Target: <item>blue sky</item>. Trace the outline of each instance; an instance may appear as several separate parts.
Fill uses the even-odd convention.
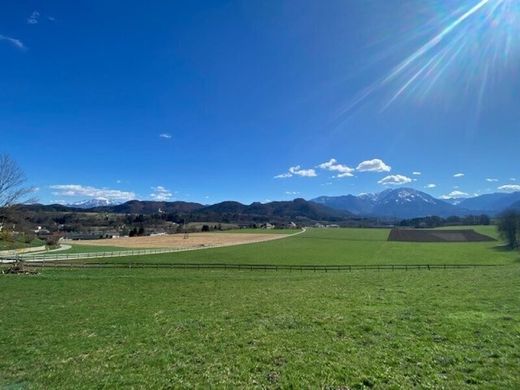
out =
[[[72,201],[93,197],[183,200],[210,203],[231,199],[247,202],[370,192],[406,185],[440,196],[457,191],[466,194],[520,190],[520,81],[518,45],[503,51],[504,42],[518,31],[515,26],[500,24],[493,30],[480,23],[485,7],[463,22],[400,72],[395,69],[479,1],[460,1],[455,8],[437,1],[398,0],[260,1],[170,1],[146,3],[134,1],[4,1],[0,7],[0,153],[8,153],[23,167],[41,202]],[[519,21],[520,9],[508,9]]]

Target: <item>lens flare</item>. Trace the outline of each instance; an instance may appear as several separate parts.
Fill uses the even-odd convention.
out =
[[[383,92],[386,96],[383,110],[404,96],[424,99],[444,82],[450,89],[452,93],[464,93],[473,95],[480,104],[485,96],[487,89],[505,75],[512,65],[518,64],[520,49],[520,0],[481,0],[472,2],[465,1],[445,19],[441,28],[437,33],[399,63],[383,77],[362,91],[347,107],[345,112],[351,111],[377,92]]]

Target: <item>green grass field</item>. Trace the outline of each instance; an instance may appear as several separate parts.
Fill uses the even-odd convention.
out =
[[[9,241],[0,240],[0,250],[9,250],[26,248],[43,246],[46,244],[45,241],[35,238],[30,242],[28,243],[21,240]]]
[[[338,229],[334,230],[312,230],[302,235],[273,242],[176,254],[192,261],[236,261],[300,263],[308,262],[320,253],[321,263],[363,261],[390,263],[420,263],[416,256],[453,263],[476,259],[483,263],[505,264],[501,267],[454,270],[324,272],[171,270],[161,269],[99,269],[45,270],[38,276],[3,275],[0,279],[0,388],[186,387],[341,388],[520,388],[520,254],[494,249],[500,243],[448,244],[410,244],[385,242],[387,230]],[[148,261],[167,260],[165,256],[153,256]]]
[[[79,253],[107,252],[122,251],[129,250],[128,248],[124,248],[115,246],[102,246],[84,245],[72,243],[70,249],[57,252],[55,252],[56,254]]]
[[[519,260],[520,254],[503,250],[500,242],[468,243],[423,243],[387,242],[389,229],[311,229],[303,234],[274,241],[236,246],[166,254],[149,257],[134,256],[124,258],[104,259],[109,262],[183,262],[202,263],[309,264],[439,264],[453,263],[476,264],[510,264]],[[476,228],[482,232],[491,232],[490,227]]]

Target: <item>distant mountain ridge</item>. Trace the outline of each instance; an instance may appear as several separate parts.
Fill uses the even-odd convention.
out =
[[[178,213],[190,213],[195,211],[204,207],[204,205],[198,203],[179,201],[170,202],[164,201],[146,201],[132,200],[118,205],[112,206],[95,207],[88,210],[89,211],[131,214],[148,214],[171,213],[177,214]]]
[[[297,219],[311,221],[326,221],[330,222],[362,217],[398,219],[403,219],[430,216],[442,217],[487,214],[494,216],[508,208],[515,207],[520,210],[520,192],[488,194],[462,200],[457,204],[451,204],[445,200],[437,199],[426,193],[410,188],[398,188],[370,194],[335,196],[322,196],[309,201],[302,199],[264,203],[257,202],[247,205],[233,201],[227,201],[211,205],[180,201],[170,202],[132,200],[121,204],[107,204],[106,200],[96,199],[91,202],[81,202],[70,205],[24,205],[18,207],[33,212],[97,212],[123,214],[173,214],[201,221],[219,221],[223,220],[234,221],[260,221]]]
[[[358,196],[350,195],[331,197],[324,196],[312,199],[312,201],[340,210],[345,210],[360,216],[372,216],[404,218],[412,218],[436,215],[441,217],[456,216],[462,216],[470,214],[488,214],[495,215],[510,207],[520,207],[520,192],[487,194],[471,198],[454,201],[437,199],[426,193],[409,188],[399,188],[386,190],[375,194],[363,194]]]
[[[268,220],[272,221],[281,220],[304,220],[338,222],[352,217],[352,213],[346,211],[333,209],[329,207],[299,198],[292,201],[278,201],[266,203],[255,202],[249,205],[244,205],[238,202],[224,202],[205,207],[194,212],[192,216],[209,220],[213,220],[218,217],[234,221],[247,220]]]
[[[515,192],[511,193],[498,193],[486,194],[471,198],[468,198],[461,201],[458,206],[461,207],[472,210],[477,210],[482,212],[495,214],[513,206],[516,202],[520,202],[520,192]]]
[[[119,201],[115,201],[104,198],[98,198],[94,199],[90,199],[71,203],[67,203],[63,205],[66,206],[70,206],[70,207],[86,209],[98,207],[109,206],[113,206],[118,205],[124,202]]]
[[[349,211],[356,215],[363,216],[389,217],[398,218],[410,218],[435,215],[444,217],[454,215],[467,214],[467,212],[442,200],[437,199],[426,193],[410,188],[398,188],[396,189],[388,189],[379,193],[371,194],[363,194],[358,196],[350,195],[335,197],[319,197],[311,200],[311,201],[341,210]]]
[[[315,221],[332,222],[338,222],[346,220],[353,216],[350,212],[338,210],[299,198],[292,201],[283,201],[264,203],[257,202],[247,205],[232,201],[227,201],[208,206],[197,203],[184,202],[180,201],[172,202],[143,201],[133,200],[119,205],[95,207],[89,209],[77,207],[58,205],[46,205],[36,204],[19,206],[23,210],[35,212],[66,212],[134,214],[150,215],[155,214],[174,214],[193,222],[197,221],[262,222]]]

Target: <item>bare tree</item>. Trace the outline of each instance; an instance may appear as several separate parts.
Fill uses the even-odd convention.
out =
[[[17,204],[30,201],[27,198],[30,194],[34,192],[34,188],[25,186],[26,181],[26,177],[23,171],[11,157],[2,153],[0,156],[0,210],[3,209],[8,208]]]

